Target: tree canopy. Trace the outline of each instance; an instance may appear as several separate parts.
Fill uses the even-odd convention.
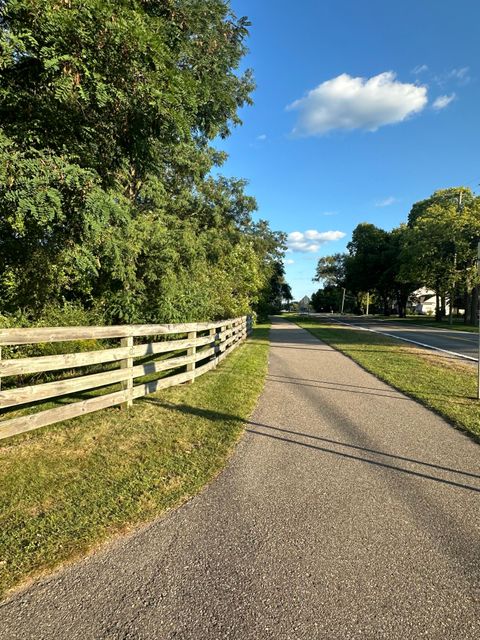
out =
[[[264,221],[254,222],[255,199],[247,194],[245,180],[223,177],[217,173],[226,156],[214,148],[213,142],[240,123],[238,109],[249,102],[254,85],[250,71],[239,73],[249,24],[245,17],[235,17],[226,0],[8,0],[0,4],[0,314],[23,308],[38,316],[47,305],[71,300],[101,312],[108,321],[176,321],[242,314],[268,297],[271,277],[282,258],[284,235],[272,232]]]
[[[408,224],[403,224],[391,231],[386,231],[368,223],[361,223],[354,229],[351,241],[348,245],[348,254],[337,254],[321,258],[318,263],[315,280],[322,280],[327,286],[346,287],[360,299],[365,292],[371,292],[376,303],[375,309],[388,315],[395,307],[400,315],[405,315],[408,297],[415,289],[424,286],[435,291],[439,299],[437,315],[439,320],[445,304],[440,302],[448,298],[453,301],[463,298],[462,306],[466,309],[465,319],[472,322],[475,318],[476,288],[478,284],[477,264],[477,244],[480,238],[480,199],[467,187],[456,187],[437,191],[428,198],[413,205],[408,217]]]

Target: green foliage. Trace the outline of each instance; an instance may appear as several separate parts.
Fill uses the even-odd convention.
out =
[[[435,192],[430,198],[414,205],[409,216],[409,223],[403,253],[402,275],[404,279],[416,279],[428,287],[434,289],[444,300],[447,295],[453,300],[460,294],[466,311],[465,322],[476,322],[476,311],[479,279],[477,269],[477,244],[480,238],[480,197],[474,195],[469,188],[457,187]],[[437,309],[436,319],[441,320],[441,309]]]
[[[282,256],[284,235],[273,233],[265,222],[253,223],[254,199],[245,194],[246,181],[213,175],[226,157],[211,146],[212,139],[227,136],[232,126],[239,124],[238,109],[249,102],[253,84],[250,72],[239,73],[238,66],[245,52],[248,19],[235,17],[225,0],[86,0],[79,2],[48,0],[6,0],[0,7],[0,313],[15,313],[20,307],[38,319],[48,305],[74,301],[99,313],[108,322],[172,321],[217,318],[245,313],[269,296],[275,265]]]
[[[329,285],[344,286],[356,295],[360,306],[361,299],[368,290],[371,294],[372,311],[389,315],[395,306],[400,316],[405,316],[409,294],[421,286],[433,289],[443,301],[447,296],[453,300],[464,299],[466,321],[475,321],[475,289],[479,281],[477,271],[477,244],[480,237],[480,199],[464,186],[437,191],[427,199],[414,204],[408,218],[408,225],[403,224],[389,232],[367,223],[361,223],[354,229],[351,241],[348,245],[348,255],[337,254],[319,259],[315,280],[322,280]],[[437,321],[442,313],[437,309]]]
[[[342,290],[332,285],[327,285],[323,288],[321,288],[311,295],[311,305],[316,312],[328,312],[332,311],[337,312],[341,311]]]
[[[436,192],[427,200],[413,206],[409,219],[409,230],[405,251],[406,256],[404,274],[412,274],[429,286],[442,293],[446,293],[458,284],[470,290],[477,282],[476,266],[477,252],[477,243],[480,236],[480,198],[474,196],[469,188],[455,188]],[[459,197],[462,192],[461,203]]]
[[[328,286],[344,286],[346,275],[346,258],[345,254],[337,253],[330,256],[321,257],[318,262],[314,279],[314,281],[323,281]]]

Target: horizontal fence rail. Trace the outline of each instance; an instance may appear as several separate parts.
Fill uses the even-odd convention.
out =
[[[0,420],[0,439],[8,437],[105,408],[119,405],[130,407],[133,400],[168,387],[184,383],[193,382],[195,378],[212,369],[251,333],[252,321],[250,315],[218,322],[151,325],[141,325],[0,329],[0,409],[3,415]],[[77,347],[83,341],[102,341],[108,341],[109,345],[104,348],[46,355],[2,358],[2,347],[10,347],[10,351],[24,345],[74,342]],[[31,383],[32,376],[38,379],[40,373],[44,377],[34,384],[17,385],[17,377],[21,376]],[[110,346],[113,341],[120,339],[120,345]],[[83,399],[87,391],[90,397]]]

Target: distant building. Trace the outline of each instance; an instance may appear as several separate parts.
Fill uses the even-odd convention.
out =
[[[307,313],[311,311],[311,308],[310,299],[308,296],[304,296],[298,303],[298,311],[301,313]]]
[[[423,287],[412,293],[410,298],[412,305],[412,311],[417,314],[422,315],[435,315],[436,303],[436,291]],[[447,315],[449,312],[449,300],[446,301],[445,310]]]

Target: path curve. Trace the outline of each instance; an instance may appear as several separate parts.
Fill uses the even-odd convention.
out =
[[[194,640],[264,640],[325,640],[421,638],[467,640],[480,637],[479,603],[480,543],[480,470],[478,445],[427,410],[362,370],[359,366],[294,325],[277,320],[272,329],[269,373],[264,393],[229,466],[214,483],[188,504],[77,564],[39,582],[0,605],[0,636],[5,640]]]

